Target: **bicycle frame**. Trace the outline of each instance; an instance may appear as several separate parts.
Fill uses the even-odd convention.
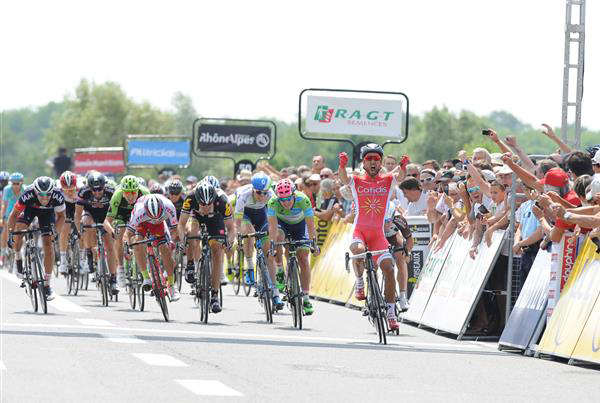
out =
[[[96,284],[100,289],[102,297],[102,302],[103,306],[108,306],[108,302],[113,299],[113,294],[110,288],[111,281],[111,277],[105,252],[105,248],[103,236],[106,232],[104,228],[103,224],[96,223],[91,225],[82,225],[82,229],[89,228],[94,229],[96,232],[98,249],[97,252],[98,270],[96,270]],[[115,301],[118,301],[118,295],[114,294]]]
[[[44,276],[45,270],[42,270],[43,267],[40,254],[40,249],[37,244],[37,233],[42,232],[39,228],[30,230],[18,231],[12,231],[12,235],[25,235],[25,241],[24,278],[21,287],[25,286],[26,292],[30,298],[34,311],[38,311],[38,300],[45,315],[47,312],[47,303],[45,291],[45,283]]]

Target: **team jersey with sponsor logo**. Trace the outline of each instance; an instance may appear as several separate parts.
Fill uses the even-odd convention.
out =
[[[23,192],[16,203],[14,208],[18,211],[22,211],[26,208],[31,208],[44,210],[48,210],[53,209],[55,213],[61,212],[65,210],[64,198],[61,191],[58,189],[53,190],[48,203],[46,206],[42,206],[32,186]]]
[[[155,194],[154,196],[159,198],[163,203],[164,208],[161,217],[154,219],[147,215],[145,207],[145,202],[151,195],[145,195],[138,199],[132,212],[128,225],[128,227],[133,231],[140,225],[146,222],[153,224],[157,224],[161,222],[166,222],[169,228],[177,227],[177,215],[175,207],[171,201],[163,195]]]
[[[304,193],[297,191],[293,192],[294,199],[294,203],[291,208],[292,209],[287,210],[282,206],[277,196],[272,197],[267,204],[267,217],[275,217],[284,222],[291,225],[300,223],[306,218],[313,217],[314,213],[310,199]]]
[[[253,187],[251,183],[240,188],[236,193],[235,216],[239,218],[243,216],[244,212],[244,208],[247,208],[257,210],[263,209],[275,194],[272,189],[268,189],[268,193],[263,201],[257,201],[254,196]]]
[[[122,187],[118,185],[110,201],[110,207],[108,212],[107,217],[123,219],[129,218],[133,209],[135,204],[129,204],[128,200],[123,196],[123,192]],[[144,186],[139,186],[136,203],[142,196],[150,194],[148,188]]]
[[[232,208],[227,196],[221,189],[217,189],[217,196],[213,203],[213,211],[207,214],[202,214],[199,210],[199,204],[196,199],[193,191],[189,193],[184,202],[181,212],[189,215],[192,212],[198,215],[210,217],[220,215],[226,220],[232,218],[233,216]]]
[[[373,229],[376,228],[382,230],[388,204],[393,190],[396,186],[396,180],[394,174],[388,174],[378,175],[373,178],[367,175],[362,176],[356,175],[351,176],[349,185],[352,191],[355,203],[355,218],[354,223],[357,228]]]
[[[76,205],[81,205],[86,212],[102,214],[106,214],[109,208],[111,200],[114,195],[114,189],[107,186],[105,187],[101,197],[99,199],[95,197],[90,187],[86,186],[79,190],[76,200]]]

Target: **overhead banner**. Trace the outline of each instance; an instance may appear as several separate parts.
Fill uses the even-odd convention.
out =
[[[167,165],[186,166],[190,165],[190,141],[139,141],[127,140],[127,165]]]
[[[212,124],[201,124],[196,127],[197,132],[195,137],[196,145],[196,152],[217,152],[240,153],[252,153],[269,154],[271,147],[271,137],[272,139],[271,127],[267,126],[220,125]]]
[[[589,239],[585,244],[582,251],[579,255],[572,271],[540,342],[538,352],[544,354],[556,355],[565,358],[570,358],[589,318],[600,291],[600,260],[596,254],[596,247]]]
[[[125,173],[126,169],[123,153],[123,151],[108,151],[94,152],[76,151],[74,154],[74,172],[78,174],[84,174],[92,169],[104,173],[111,173],[116,174]]]
[[[540,249],[537,254],[526,280],[504,329],[499,342],[500,345],[525,350],[529,349],[532,344],[536,344],[538,340],[531,340],[536,333],[540,321],[545,319],[545,314],[550,276],[551,253],[545,250]]]
[[[418,279],[429,252],[429,245],[431,241],[431,226],[425,216],[407,216],[406,220],[411,231],[414,244],[411,253],[411,260],[408,266],[408,279],[407,294],[410,299],[417,280]]]
[[[326,97],[307,95],[306,127],[309,132],[318,133],[382,136],[400,138],[403,132],[403,102],[399,100],[384,100],[356,98]]]

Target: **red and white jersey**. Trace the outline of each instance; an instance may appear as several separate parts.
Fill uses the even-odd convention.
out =
[[[352,191],[354,200],[355,216],[354,224],[355,228],[364,229],[377,229],[382,230],[386,213],[387,207],[397,183],[394,175],[390,173],[386,174],[378,175],[372,178],[366,174],[362,176],[355,175],[351,176],[349,185]]]
[[[135,230],[139,226],[144,223],[148,222],[153,224],[157,224],[164,221],[171,228],[177,226],[178,223],[176,209],[172,202],[164,196],[159,194],[153,194],[151,195],[146,195],[139,198],[134,206],[128,226],[131,230]],[[160,198],[164,206],[163,212],[161,217],[157,219],[152,219],[147,215],[145,207],[145,201],[150,197],[156,197]]]

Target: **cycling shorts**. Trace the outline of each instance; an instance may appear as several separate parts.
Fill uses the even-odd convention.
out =
[[[18,217],[16,222],[24,224],[28,226],[32,223],[36,216],[38,219],[38,225],[41,231],[42,236],[47,235],[53,234],[52,227],[55,221],[55,215],[53,209],[41,209],[29,207],[26,207]]]
[[[306,221],[304,220],[299,223],[294,224],[290,224],[278,219],[278,226],[284,233],[286,237],[291,240],[298,241],[305,241],[309,240],[308,232],[307,230]],[[302,248],[307,248],[306,246]]]
[[[256,231],[260,231],[264,228],[267,223],[266,208],[256,209],[248,208],[244,208],[243,215],[243,221],[249,221],[252,225]]]
[[[225,236],[225,225],[223,216],[219,214],[211,216],[203,216],[194,211],[194,217],[198,222],[200,224],[204,224],[206,227],[209,236]]]
[[[65,212],[66,220],[74,221],[75,212],[76,206],[76,204],[72,202],[66,202],[65,200]]]
[[[136,227],[136,232],[141,236],[145,238],[148,237],[165,237],[154,244],[156,245],[161,245],[170,241],[170,234],[167,227],[166,222],[155,224],[148,222],[143,222]]]
[[[351,244],[360,243],[366,246],[367,251],[376,251],[386,249],[388,250],[389,244],[382,229],[373,228],[361,229],[355,226],[353,233]],[[374,256],[376,264],[380,264],[380,262],[386,259],[392,259],[391,253],[387,252],[380,255]]]
[[[99,224],[104,222],[108,211],[104,209],[94,209],[92,210],[84,210],[83,218],[84,217],[90,217],[93,219],[94,223]]]

